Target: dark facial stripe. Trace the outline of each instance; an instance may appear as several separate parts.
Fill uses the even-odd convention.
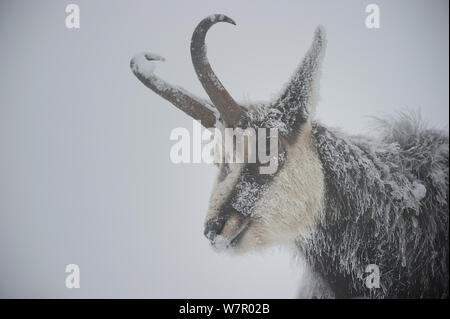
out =
[[[219,223],[215,226],[219,234],[230,215],[235,213],[247,218],[251,213],[252,209],[266,189],[269,188],[272,181],[284,165],[286,156],[286,150],[280,136],[278,148],[279,152],[278,167],[276,172],[272,174],[260,174],[260,168],[263,164],[259,162],[255,163],[246,163],[241,170],[240,174],[232,190],[220,209],[217,218],[216,223]],[[221,169],[226,170],[228,165],[223,163]],[[222,173],[222,171],[219,176],[219,180]]]

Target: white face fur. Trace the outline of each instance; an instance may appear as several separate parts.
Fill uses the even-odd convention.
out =
[[[295,142],[286,146],[286,161],[264,190],[252,207],[248,218],[244,218],[238,213],[229,214],[221,208],[236,185],[245,164],[220,164],[220,172],[211,195],[205,226],[210,221],[224,215],[225,221],[217,236],[207,236],[216,249],[226,249],[238,253],[261,249],[269,246],[290,244],[296,241],[305,239],[312,231],[316,222],[321,216],[324,194],[324,178],[321,165],[311,137],[311,125],[307,122],[301,126],[300,133]],[[223,176],[224,165],[228,167],[228,174]],[[238,240],[234,240],[238,234]]]

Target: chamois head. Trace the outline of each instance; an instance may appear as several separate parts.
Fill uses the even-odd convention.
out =
[[[199,98],[178,87],[171,85],[154,74],[156,62],[165,60],[156,54],[143,53],[134,57],[130,64],[132,71],[142,83],[193,118],[201,122],[205,128],[219,128],[222,132],[228,128],[245,130],[253,129],[253,136],[244,136],[241,150],[236,146],[230,150],[244,160],[240,163],[227,161],[233,155],[228,148],[218,147],[215,155],[218,160],[219,173],[211,197],[205,224],[204,234],[216,248],[231,248],[236,251],[240,252],[255,248],[297,240],[307,234],[319,212],[321,205],[323,186],[320,165],[310,144],[310,124],[317,97],[318,76],[325,46],[325,36],[322,28],[318,27],[311,47],[289,82],[275,100],[266,103],[247,105],[236,102],[223,86],[213,71],[206,55],[205,37],[210,27],[219,22],[226,22],[235,25],[234,21],[225,15],[215,14],[206,18],[199,23],[193,34],[191,42],[191,51],[192,61],[198,78],[209,97],[210,101]],[[263,163],[260,158],[252,161],[261,145],[277,148],[276,164],[274,169],[262,172]],[[276,129],[277,134],[274,139],[270,129]],[[265,143],[254,145],[262,139]]]

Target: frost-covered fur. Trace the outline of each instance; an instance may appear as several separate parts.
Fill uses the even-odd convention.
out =
[[[275,176],[262,195],[252,208],[252,225],[243,235],[234,251],[238,253],[253,250],[258,250],[274,245],[292,244],[292,239],[307,236],[313,228],[321,212],[324,195],[324,178],[319,159],[312,142],[311,128],[308,123],[299,137],[298,142],[288,147],[287,152],[288,156],[282,170]],[[218,181],[211,195],[210,208],[207,220],[213,215],[219,214],[218,210],[223,202],[224,194],[229,194],[224,190],[235,185],[237,168],[223,181]],[[233,234],[222,231],[222,235],[232,240]],[[225,223],[234,223],[233,219],[229,220]]]
[[[217,180],[211,196],[204,233],[215,248],[242,253],[275,245],[293,245],[308,264],[308,271],[298,297],[353,298],[448,297],[449,263],[448,223],[449,143],[448,134],[424,128],[416,118],[404,115],[394,121],[379,121],[380,135],[376,138],[349,136],[318,124],[313,118],[317,101],[320,68],[326,45],[325,30],[318,26],[311,47],[278,98],[268,103],[245,105],[215,105],[219,112],[210,113],[214,106],[163,81],[153,74],[153,67],[140,65],[162,59],[155,54],[146,54],[131,61],[132,70],[144,84],[195,118],[211,123],[216,119],[215,128],[223,128],[230,124],[234,128],[277,128],[279,132],[277,172],[265,175],[259,173],[260,163],[221,163]],[[197,72],[207,67],[208,72],[200,72],[199,79],[217,103],[231,99],[216,78],[204,56],[200,67],[194,63]],[[224,15],[216,15],[203,20],[194,32],[194,61],[198,44],[201,56],[207,50],[203,42],[195,40],[198,34],[205,36],[204,26],[219,22],[235,23]],[[366,288],[364,279],[366,266],[376,264],[381,272],[380,288]],[[240,115],[236,121],[228,122],[232,117],[227,111]],[[205,81],[204,76],[214,79],[215,86]]]
[[[272,105],[253,106],[248,113],[249,120],[240,127],[277,127],[281,131],[283,163],[276,174],[262,182],[244,170],[245,165],[238,166],[218,181],[212,196],[207,222],[222,218],[225,224],[218,236],[208,236],[215,247],[228,248],[240,253],[270,246],[295,243],[313,271],[313,281],[304,281],[300,297],[351,297],[355,298],[448,297],[449,264],[448,227],[448,135],[443,132],[426,129],[415,117],[404,115],[393,121],[378,121],[379,137],[348,136],[336,130],[328,129],[314,121],[312,117],[316,105],[317,79],[325,45],[324,30],[318,27],[313,44],[280,98]],[[380,288],[365,287],[366,266],[376,264],[381,271]],[[245,198],[238,205],[235,198]]]
[[[448,297],[449,266],[448,225],[448,207],[449,157],[448,137],[445,133],[425,129],[413,118],[403,115],[398,121],[381,121],[382,134],[380,138],[349,137],[339,132],[329,130],[317,124],[313,128],[317,150],[324,170],[326,188],[324,216],[316,228],[311,239],[298,244],[315,271],[329,283],[337,297],[428,297]],[[381,289],[366,289],[363,279],[367,264],[377,264],[381,272]]]
[[[295,242],[313,270],[313,275],[309,275],[302,282],[298,296],[302,298],[316,297],[323,298],[361,298],[448,297],[448,175],[448,136],[443,132],[425,129],[413,116],[402,115],[395,121],[378,121],[378,127],[381,133],[379,137],[348,136],[337,130],[327,129],[316,122],[303,124],[295,142],[286,148],[286,161],[280,171],[268,185],[252,209],[252,223],[232,251],[240,253]],[[211,207],[208,218],[218,213],[218,209],[237,181],[241,165],[217,185],[212,194]],[[365,270],[368,264],[378,264],[381,273],[380,288],[369,289],[365,285]],[[229,226],[236,223],[235,218],[229,218],[220,240],[232,239],[236,234],[236,228]],[[230,248],[227,244],[220,248]]]

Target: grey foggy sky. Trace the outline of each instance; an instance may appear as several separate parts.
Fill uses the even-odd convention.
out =
[[[105,1],[22,1],[0,0],[0,151],[0,297],[135,297],[166,298],[267,297],[295,297],[299,270],[286,249],[242,256],[230,256],[214,253],[203,236],[203,221],[216,172],[215,166],[203,164],[177,165],[170,162],[169,151],[174,142],[169,140],[170,131],[177,126],[191,128],[192,122],[188,117],[142,85],[129,70],[129,59],[143,50],[157,53],[168,59],[155,70],[161,77],[198,95],[206,97],[195,75],[189,55],[189,44],[192,31],[201,19],[213,13],[225,13],[237,21],[237,26],[222,24],[213,27],[207,38],[208,54],[215,72],[236,100],[264,100],[273,97],[287,80],[309,47],[316,25],[323,24],[327,31],[328,44],[323,67],[317,118],[327,125],[338,126],[351,133],[370,132],[367,116],[392,115],[406,108],[421,110],[423,119],[433,127],[448,130],[449,101],[448,88],[448,1],[405,0],[391,1],[173,1]],[[69,290],[64,287],[65,264],[76,263],[81,267],[81,289]],[[381,29],[371,31],[364,26],[365,8],[368,3],[378,3],[381,13]],[[81,29],[72,31],[65,28],[65,5],[77,3],[81,10]]]

